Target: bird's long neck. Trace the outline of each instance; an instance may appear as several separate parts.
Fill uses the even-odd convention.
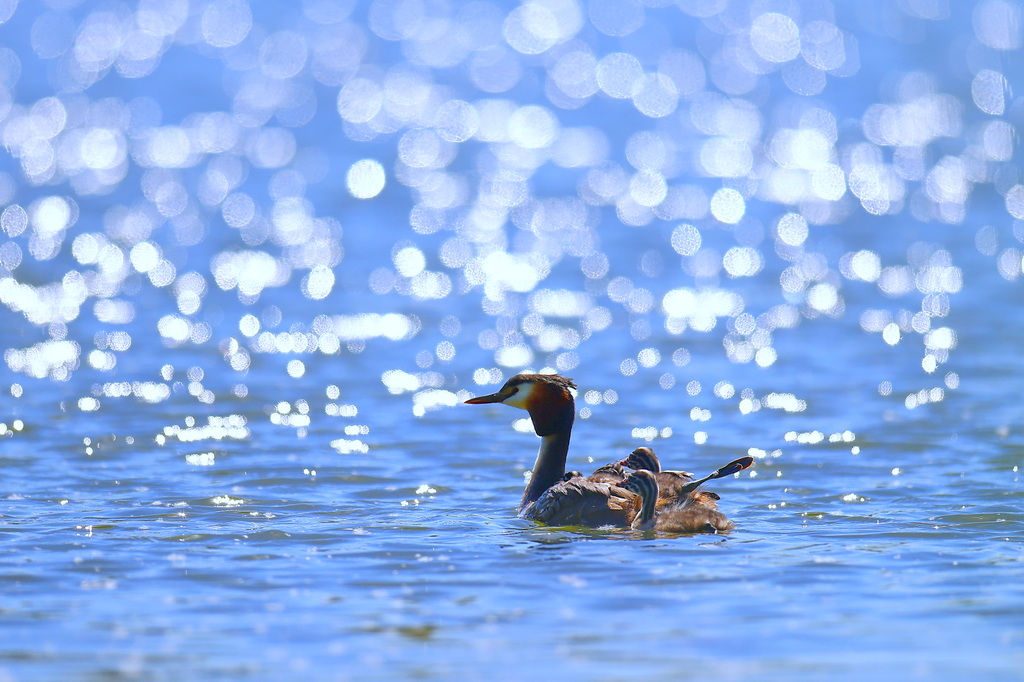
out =
[[[533,468],[530,480],[524,492],[520,505],[520,510],[536,500],[549,488],[561,479],[564,475],[571,430],[567,430],[544,436]]]
[[[553,429],[541,434],[542,440],[529,482],[526,487],[519,507],[520,511],[536,500],[549,488],[564,476],[574,414],[574,409],[571,404]]]
[[[648,530],[654,527],[654,518],[658,493],[656,488],[652,491],[645,491],[641,496],[641,509],[630,526],[635,530]]]
[[[649,530],[654,527],[654,514],[657,504],[657,480],[652,474],[648,474],[645,478],[640,478],[638,489],[634,488],[640,496],[640,511],[638,512],[631,525],[634,530]],[[641,472],[633,475],[639,475],[646,472]]]

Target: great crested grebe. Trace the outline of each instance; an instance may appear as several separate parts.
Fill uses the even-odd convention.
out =
[[[689,504],[681,507],[671,507],[656,513],[655,507],[658,496],[658,481],[654,473],[646,470],[638,470],[628,475],[622,486],[638,494],[642,498],[641,509],[630,526],[634,530],[650,530],[673,533],[725,532],[734,528],[734,524],[715,507],[716,494],[693,496]]]
[[[576,472],[565,473],[565,467],[575,412],[573,391],[576,387],[572,380],[558,375],[520,374],[510,378],[497,392],[467,400],[468,404],[503,403],[529,412],[535,431],[542,441],[529,481],[526,486],[519,507],[519,516],[552,525],[566,525],[631,527],[641,511],[642,498],[637,492],[621,487],[627,476],[622,466],[631,464],[629,458],[603,466],[586,478]],[[709,477],[695,483],[690,476],[679,487],[688,489],[681,496],[695,499],[707,494],[689,495],[704,481],[726,475],[726,469],[742,460],[736,460]],[[657,458],[649,448],[643,448],[644,452],[632,464],[652,466],[650,457],[657,464]],[[749,466],[750,462],[733,469],[733,473]]]
[[[747,468],[753,464],[753,458],[748,456],[742,457],[730,462],[706,477],[696,480],[692,473],[680,471],[668,471],[660,469],[660,462],[651,448],[639,447],[619,463],[623,466],[635,470],[646,470],[654,474],[658,484],[657,509],[668,507],[679,507],[690,503],[693,495],[714,495],[716,494],[697,490],[701,485],[710,480],[734,474]]]
[[[640,499],[636,494],[606,482],[599,482],[576,476],[564,480],[565,466],[575,413],[573,391],[576,387],[572,380],[558,375],[520,374],[509,379],[497,393],[468,399],[467,404],[502,403],[528,411],[536,433],[542,440],[536,461],[519,506],[519,516],[554,525],[629,526],[639,508]]]
[[[661,469],[660,461],[652,449],[645,447],[638,447],[619,463],[624,467],[635,470],[648,470],[657,478],[658,488],[657,505],[659,509],[666,505],[678,503],[681,499],[683,494],[680,490],[695,479],[692,473],[681,471],[665,471]]]
[[[692,481],[674,494],[675,500],[670,503],[663,503],[659,488],[661,475],[645,469],[640,469],[628,474],[620,486],[638,494],[641,498],[641,506],[630,527],[636,530],[654,530],[662,532],[677,533],[725,532],[734,528],[734,524],[717,509],[717,501],[721,498],[716,493],[696,489],[709,480],[733,474],[748,468],[752,463],[752,457],[743,457],[729,463],[704,478]]]

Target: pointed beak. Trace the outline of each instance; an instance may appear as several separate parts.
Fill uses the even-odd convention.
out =
[[[497,403],[502,402],[510,396],[498,392],[487,395],[471,398],[465,401],[466,404],[476,404]]]

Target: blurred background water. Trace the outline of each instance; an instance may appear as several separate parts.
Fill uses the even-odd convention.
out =
[[[525,679],[529,678],[902,679],[1020,679],[1024,665],[1024,496],[1021,483],[1024,191],[1019,150],[1024,6],[1015,0],[719,0],[341,1],[152,0],[108,2],[0,0],[0,474],[0,679]],[[648,443],[669,466],[701,473],[748,452],[756,466],[715,486],[738,529],[729,536],[670,537],[538,527],[513,515],[537,442],[513,409],[460,405],[523,370],[563,372],[580,384],[570,468],[585,470]]]

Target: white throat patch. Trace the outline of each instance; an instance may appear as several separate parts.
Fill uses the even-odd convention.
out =
[[[528,409],[528,405],[531,395],[537,384],[530,382],[518,384],[516,393],[510,397],[503,401],[504,404],[522,409]]]

